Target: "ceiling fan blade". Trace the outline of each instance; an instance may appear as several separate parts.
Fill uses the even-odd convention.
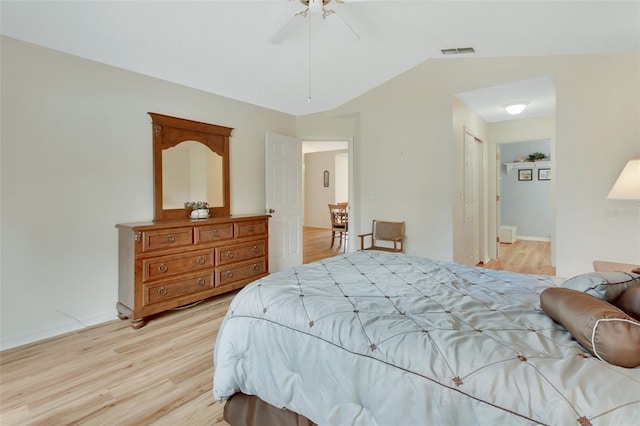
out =
[[[269,38],[269,43],[276,44],[281,44],[285,40],[291,36],[297,26],[296,23],[297,20],[302,19],[296,14],[289,19],[280,29]]]
[[[353,34],[356,38],[356,39],[360,39],[360,37],[356,30],[338,13],[334,11],[332,14],[340,18],[345,25]]]

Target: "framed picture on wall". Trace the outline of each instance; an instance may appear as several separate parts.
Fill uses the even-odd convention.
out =
[[[521,181],[532,181],[532,169],[520,169],[518,172],[518,180]]]
[[[550,180],[551,178],[551,169],[548,168],[538,169],[538,180]]]

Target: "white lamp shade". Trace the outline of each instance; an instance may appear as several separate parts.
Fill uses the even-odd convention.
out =
[[[640,200],[640,159],[635,159],[628,162],[615,183],[608,195],[606,199],[633,200]]]

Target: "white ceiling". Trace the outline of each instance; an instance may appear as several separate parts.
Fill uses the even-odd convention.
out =
[[[519,119],[551,116],[555,114],[555,79],[551,76],[543,76],[537,78],[508,83],[502,85],[489,87],[473,91],[456,94],[457,98],[488,122],[495,122]],[[517,115],[509,115],[505,110],[505,106],[514,103],[523,103],[527,105],[524,111]]]
[[[198,89],[295,115],[330,110],[431,58],[443,58],[440,49],[472,46],[477,52],[459,57],[493,57],[616,53],[640,51],[640,1],[522,1],[408,1],[344,0],[343,4],[332,2],[326,7],[338,12],[324,20],[317,13],[311,21],[311,39],[304,17],[291,18],[304,7],[296,0],[120,1],[1,1],[0,5],[1,33],[7,36]],[[499,87],[500,96],[493,90],[460,94],[461,99],[489,121],[506,119],[493,115],[503,104],[516,100],[528,100],[533,112],[540,92],[547,99],[554,90],[552,77],[542,76],[531,81]],[[278,45],[268,40],[286,25],[291,30],[288,38]],[[358,40],[346,25],[345,20],[358,32]]]

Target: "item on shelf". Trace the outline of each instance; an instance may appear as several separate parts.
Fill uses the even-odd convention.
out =
[[[528,162],[543,161],[549,160],[549,157],[545,154],[541,152],[533,152],[535,153],[529,155],[527,159]]]

